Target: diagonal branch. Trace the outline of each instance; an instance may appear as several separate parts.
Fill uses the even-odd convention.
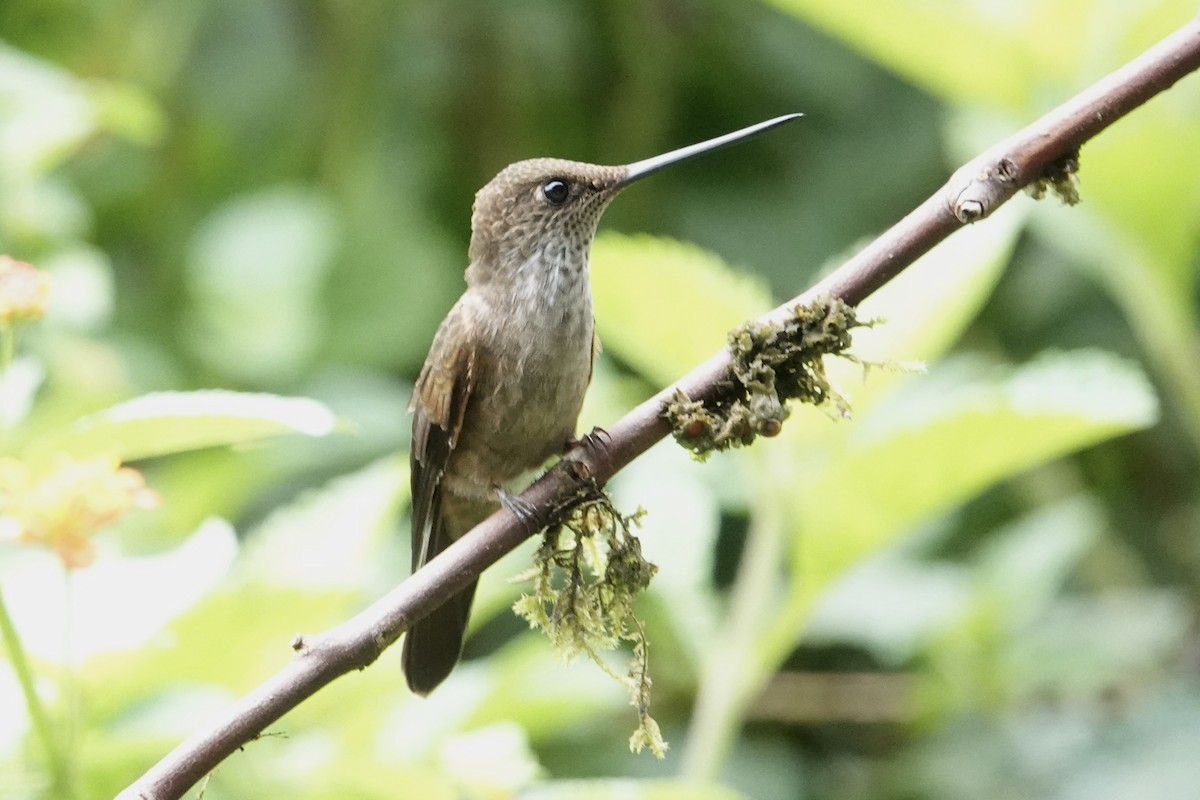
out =
[[[1086,140],[1200,67],[1200,19],[1194,19],[1134,60],[959,169],[942,188],[824,280],[763,317],[762,321],[777,321],[790,316],[796,304],[829,295],[856,305],[957,229],[986,217],[1021,189],[1060,169]],[[368,666],[414,622],[430,612],[530,535],[510,512],[501,509],[389,593],[350,620],[314,637],[299,637],[292,643],[296,654],[285,667],[229,709],[223,718],[185,741],[118,796],[120,800],[162,800],[179,797],[229,755],[259,735],[271,723],[337,677]],[[583,447],[555,466],[521,495],[521,499],[544,514],[551,514],[576,493],[581,478],[606,483],[614,474],[670,432],[660,413],[664,400],[681,388],[691,399],[706,399],[726,372],[730,356],[722,351],[609,427],[603,442]]]

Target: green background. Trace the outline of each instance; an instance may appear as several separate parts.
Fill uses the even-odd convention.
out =
[[[631,186],[605,214],[592,268],[603,353],[581,425],[606,424],[721,346],[728,328],[792,295],[937,189],[956,166],[1102,77],[1193,16],[1194,2],[884,0],[380,2],[6,0],[0,6],[0,249],[54,274],[51,315],[23,331],[9,377],[8,454],[114,451],[133,457],[163,501],[100,536],[98,564],[64,579],[50,555],[0,542],[0,580],[70,767],[55,783],[6,663],[0,660],[0,793],[5,797],[108,797],[285,662],[293,633],[318,631],[365,607],[407,574],[407,397],[437,323],[463,287],[472,194],[508,162],[539,155],[624,164],[792,110],[806,119]],[[427,701],[406,694],[396,652],[321,692],[216,771],[204,797],[391,798],[1065,798],[1190,797],[1200,782],[1200,681],[1195,673],[1200,592],[1200,393],[1195,282],[1200,210],[1200,80],[1189,78],[1083,148],[1079,207],[1024,198],[953,238],[867,304],[882,323],[856,337],[856,353],[901,369],[837,368],[854,420],[797,408],[779,438],[697,465],[672,444],[659,445],[612,484],[622,508],[646,507],[645,550],[661,569],[645,601],[656,716],[672,748],[664,762],[626,752],[635,717],[622,689],[587,662],[565,666],[509,612],[529,547],[484,576],[464,665]],[[320,407],[173,397],[123,429],[104,408],[145,393],[213,388],[316,398],[341,420],[329,435],[265,438],[278,431],[323,432]]]

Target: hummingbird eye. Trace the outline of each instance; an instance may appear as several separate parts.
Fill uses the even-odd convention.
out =
[[[541,183],[541,192],[543,196],[551,205],[560,206],[564,204],[568,199],[570,195],[570,187],[566,180],[559,178],[552,178]]]

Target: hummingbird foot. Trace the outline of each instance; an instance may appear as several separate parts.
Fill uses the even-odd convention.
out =
[[[608,431],[598,425],[582,437],[568,440],[563,449],[563,460],[569,462],[575,476],[588,482],[595,483],[592,473],[593,468],[608,462],[611,454],[609,449],[612,443],[612,438]]]
[[[548,522],[544,520],[544,515],[532,504],[498,486],[496,491],[501,504],[516,517],[530,535],[547,526]]]
[[[611,442],[611,435],[602,427],[596,426],[588,433],[581,437],[567,440],[562,451],[564,456],[571,454],[578,450],[582,449],[592,452],[606,450]]]

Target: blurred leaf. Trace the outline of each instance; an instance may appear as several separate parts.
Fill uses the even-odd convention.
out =
[[[855,331],[853,352],[866,360],[935,360],[951,346],[976,317],[991,293],[1010,259],[1028,209],[1006,204],[985,222],[960,229],[859,305],[859,316],[863,319],[879,319],[880,325]]]
[[[982,5],[951,0],[917,3],[908,0],[886,0],[870,3],[847,3],[836,0],[773,0],[781,9],[829,33],[933,93],[952,100],[982,101],[1017,108],[1025,101],[1029,86],[1045,65],[1037,62],[1028,46],[1027,29],[1022,29],[1009,6],[1004,6],[1005,13],[986,14]]]
[[[238,548],[233,530],[224,520],[209,519],[188,538],[170,551],[150,556],[120,557],[104,552],[92,567],[72,573],[70,591],[65,591],[62,565],[49,557],[23,563],[17,560],[3,578],[5,596],[27,649],[50,662],[57,662],[62,656],[63,628],[69,618],[73,629],[73,657],[84,659],[114,651],[135,650],[145,646],[166,625],[195,606],[229,570]]]
[[[0,183],[0,221],[16,245],[41,248],[51,244],[67,243],[85,235],[91,224],[91,212],[83,199],[71,187],[52,175],[27,182],[17,180]]]
[[[406,705],[390,727],[389,743],[416,758],[423,752],[435,752],[439,742],[461,730],[511,720],[520,724],[535,743],[554,741],[568,731],[597,718],[618,718],[632,731],[637,719],[628,708],[628,692],[589,661],[565,665],[542,636],[524,635],[513,639],[492,657],[467,661],[459,665],[446,681],[446,691],[438,691],[423,700]],[[630,731],[623,731],[622,742]]]
[[[1132,57],[1163,35],[1165,25],[1181,24],[1196,11],[1190,0],[1167,0],[1146,4],[1111,4],[1088,0],[1016,0],[1004,3],[966,3],[955,0],[887,0],[871,3],[844,3],[833,0],[771,0],[775,5],[837,38],[932,93],[952,102],[976,105],[985,104],[1027,114],[1043,104],[1047,85],[1076,85],[1080,64],[1088,64],[1096,75]],[[1098,39],[1104,42],[1103,49],[1094,45]]]
[[[143,144],[155,144],[161,140],[165,132],[167,121],[162,111],[154,101],[150,94],[140,88],[128,84],[107,82],[97,82],[89,85],[89,92],[95,103],[99,123],[105,129],[132,141]]]
[[[122,652],[107,653],[89,660],[86,676],[89,699],[88,714],[100,724],[121,726],[123,736],[137,741],[153,735],[175,741],[196,731],[196,719],[208,719],[226,710],[232,701],[283,667],[293,655],[290,643],[298,631],[318,631],[344,620],[355,608],[354,597],[344,592],[308,592],[291,588],[282,589],[244,582],[225,582],[204,596],[203,600],[187,610],[146,646]],[[185,699],[196,713],[185,716],[156,711],[159,703],[174,705]],[[362,703],[358,713],[366,714],[370,704]]]
[[[1007,629],[1016,630],[1044,612],[1061,592],[1066,581],[1079,562],[1101,535],[1106,522],[1102,507],[1096,501],[1082,497],[1075,497],[1037,509],[995,533],[978,559],[977,579],[981,586],[982,600],[995,610],[992,618],[1001,617]],[[1014,575],[1022,576],[1018,586],[1011,580]]]
[[[934,361],[952,346],[987,301],[1010,259],[1026,215],[1014,204],[1003,207],[984,224],[962,228],[859,305],[859,319],[879,321],[873,326],[855,329],[851,353],[867,362],[906,364]],[[914,378],[913,373],[885,367],[864,371],[861,366],[839,358],[828,358],[826,364],[831,380],[852,398],[854,411],[862,413],[894,386]],[[830,431],[829,426],[804,426],[805,435]]]
[[[1200,173],[1200,148],[1188,146],[1200,135],[1200,121],[1194,112],[1200,101],[1200,85],[1193,81],[1184,83],[1086,146],[1082,154],[1081,188],[1087,212],[1103,217],[1102,228],[1123,232],[1144,255],[1144,265],[1157,274],[1158,279],[1185,300],[1192,297],[1196,283],[1196,244],[1200,231],[1200,185],[1191,178]],[[1112,266],[1129,271],[1129,263]]]
[[[653,448],[627,467],[613,481],[613,494],[623,512],[629,513],[640,506],[648,512],[637,531],[645,557],[660,567],[651,584],[650,592],[662,598],[662,608],[673,624],[675,637],[684,649],[695,673],[704,659],[706,648],[715,634],[720,606],[712,582],[720,517],[719,498],[713,493],[710,466],[697,463],[680,447],[665,446]],[[686,674],[672,677],[686,681]],[[650,647],[652,661],[655,649]]]
[[[445,774],[453,776],[456,783],[470,796],[489,797],[506,797],[526,787],[537,777],[541,770],[524,729],[512,722],[499,722],[450,737],[442,746],[440,755]]]
[[[946,672],[955,661],[985,660],[978,668],[996,684],[1009,675],[1014,662],[996,653],[997,648],[1015,647],[1039,617],[1053,608],[1066,581],[1098,538],[1105,523],[1102,507],[1087,498],[1075,497],[1033,512],[991,534],[975,566],[914,558],[909,547],[890,548],[852,568],[818,598],[805,632],[807,643],[863,644],[890,666],[901,667],[921,654]],[[1029,665],[1061,663],[1072,656],[1042,652]],[[949,703],[945,696],[936,696],[936,702]]]
[[[1153,423],[1157,418],[1157,401],[1144,376],[1133,364],[1100,352],[1049,353],[1006,374],[981,374],[962,363],[947,362],[876,408],[870,416],[845,427],[845,442],[796,497],[810,535],[797,537],[797,564],[813,588],[914,523],[963,500],[987,486],[1041,462]]]
[[[522,800],[744,800],[745,796],[723,786],[701,784],[675,780],[651,780],[645,781],[623,780],[572,780],[549,782],[522,792]]]
[[[1111,589],[1099,595],[1070,594],[1050,602],[1044,612],[1008,640],[999,662],[991,667],[997,678],[1004,680],[1014,698],[1027,698],[1051,691],[1057,698],[1082,700],[1102,693],[1140,675],[1151,674],[1173,660],[1181,647],[1187,643],[1193,618],[1186,599],[1173,591]]]
[[[535,744],[553,743],[569,731],[600,721],[608,722],[614,735],[624,742],[637,724],[636,714],[629,708],[627,691],[592,663],[583,661],[568,665],[556,656],[550,644],[540,635],[528,634],[506,646],[501,656],[488,662],[470,662],[471,670],[481,670],[488,680],[489,691],[469,716],[469,724],[476,725],[512,719],[520,724]],[[610,666],[619,671],[625,665],[614,659],[609,659]]]
[[[311,359],[323,333],[324,317],[320,293],[339,232],[331,205],[321,193],[307,188],[285,185],[226,202],[202,224],[194,237],[187,276],[192,301],[187,320],[192,348],[211,365],[240,380],[259,384],[291,377]]]
[[[1200,782],[1200,763],[1193,757],[1200,745],[1200,701],[1194,683],[1183,686],[1168,686],[1142,706],[1104,726],[1103,732],[1091,738],[1091,752],[1077,754],[1061,791],[1056,794],[1056,800],[1125,800],[1129,798],[1151,798],[1169,800],[1191,798]]]
[[[44,60],[32,57],[0,42],[0,174],[27,178],[49,172],[77,150],[90,137],[100,131],[109,131],[130,139],[145,142],[157,140],[164,128],[164,119],[150,95],[135,86],[115,82],[91,83],[79,79]]]
[[[35,397],[45,378],[45,371],[40,363],[29,357],[17,357],[0,374],[0,429],[6,430],[14,427],[27,417],[30,411]]]
[[[191,392],[159,392],[133,399],[81,419],[67,432],[57,437],[33,444],[28,455],[35,458],[65,453],[78,458],[103,454],[126,462],[200,448],[245,444],[288,433],[322,437],[337,429],[338,420],[325,406],[311,399],[215,390]]]
[[[805,642],[815,644],[829,643],[834,645],[857,644],[867,647],[888,666],[899,667],[911,660],[936,632],[960,619],[971,595],[969,572],[962,566],[911,561],[890,552],[850,569],[821,595],[805,628]]]
[[[690,244],[645,236],[628,237],[608,232],[597,237],[591,259],[591,271],[596,310],[596,324],[603,346],[657,385],[667,385],[725,346],[728,330],[769,310],[774,305],[764,285],[751,275],[737,273],[714,255]]]
[[[44,61],[30,57],[0,42],[0,174],[28,178],[50,170],[78,148],[96,128],[94,109],[85,92],[83,82]]]
[[[401,505],[408,500],[408,472],[406,460],[392,455],[351,473],[338,477],[319,488],[302,494],[290,504],[277,508],[260,526],[250,533],[239,569],[254,580],[268,585],[316,590],[337,589],[351,590],[364,586],[364,566],[374,563],[382,535],[390,534]]]
[[[39,266],[52,274],[52,293],[47,315],[49,321],[78,330],[96,332],[108,324],[114,301],[114,290],[111,260],[101,251],[93,247],[79,246],[61,250],[39,262]]]
[[[1200,447],[1200,374],[1194,368],[1196,343],[1200,337],[1195,303],[1192,298],[1194,281],[1190,264],[1184,272],[1167,258],[1157,259],[1139,243],[1093,213],[1066,214],[1064,209],[1049,209],[1038,221],[1038,230],[1046,234],[1053,247],[1074,257],[1079,265],[1096,277],[1123,311],[1175,404],[1183,411],[1193,448]],[[1188,205],[1187,195],[1180,199],[1184,208]]]

